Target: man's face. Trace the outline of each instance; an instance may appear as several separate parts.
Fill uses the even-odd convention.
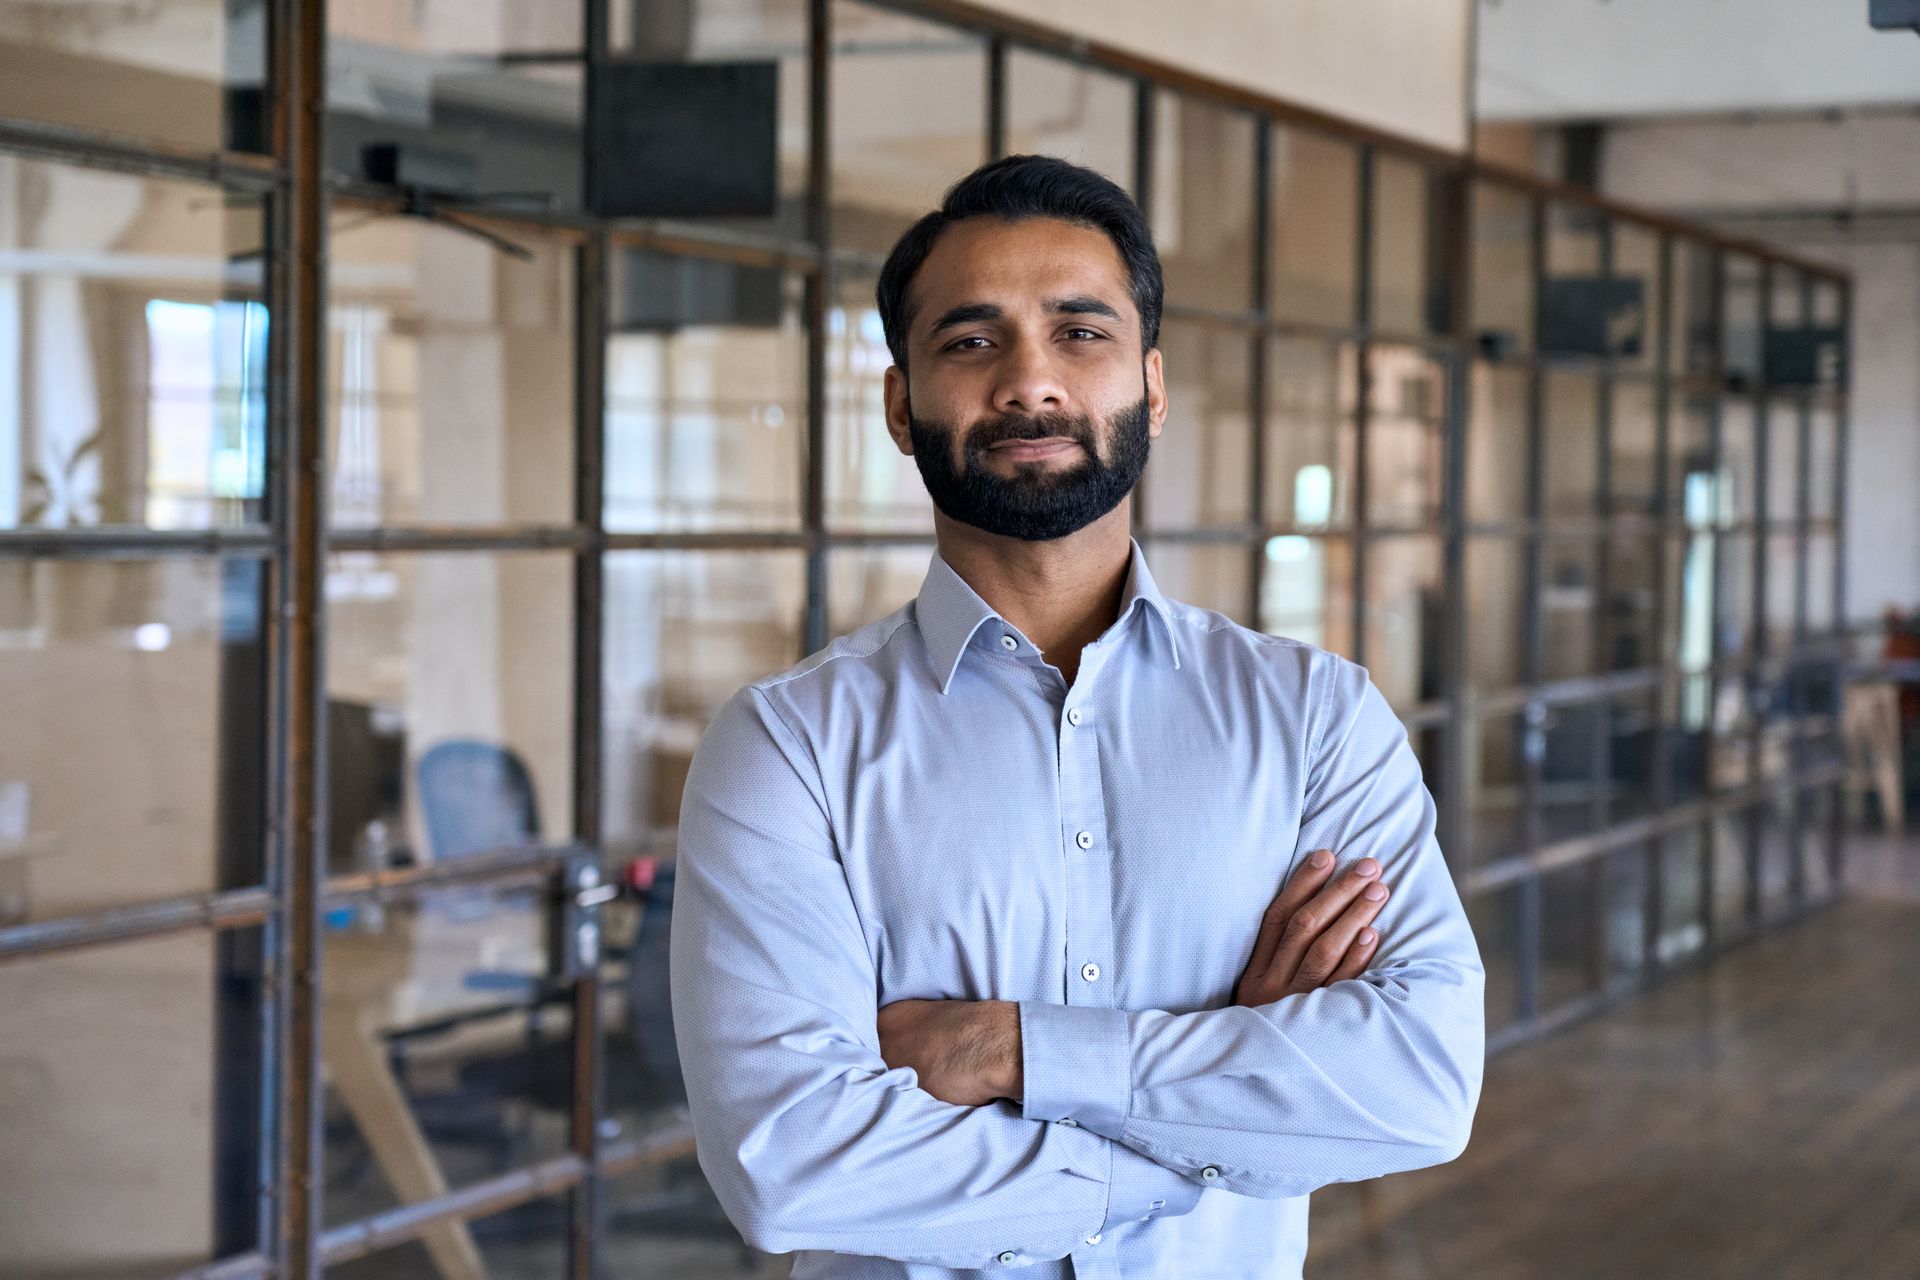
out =
[[[886,386],[889,431],[902,451],[913,455],[935,505],[949,518],[995,534],[1036,542],[1066,537],[1112,511],[1133,489],[1147,460],[1150,439],[1160,434],[1166,409],[1158,349],[1142,354],[1140,324],[1123,262],[1105,232],[1057,220],[975,218],[953,225],[942,235],[912,283],[907,344],[910,375],[889,368]]]

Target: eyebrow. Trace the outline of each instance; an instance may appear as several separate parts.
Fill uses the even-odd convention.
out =
[[[928,332],[935,334],[952,327],[976,322],[1002,319],[1006,313],[999,305],[988,302],[968,302],[956,306],[940,316]],[[1092,295],[1075,295],[1045,300],[1045,307],[1052,314],[1101,316],[1116,322],[1122,322],[1123,318],[1112,305]]]

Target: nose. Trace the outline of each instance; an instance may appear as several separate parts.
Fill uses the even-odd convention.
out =
[[[1063,411],[1069,396],[1045,342],[1023,340],[1010,345],[1006,355],[999,363],[994,391],[994,407],[997,412],[1032,414]]]

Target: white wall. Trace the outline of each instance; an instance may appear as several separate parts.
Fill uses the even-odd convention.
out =
[[[1877,31],[1868,25],[1868,0],[1479,0],[1477,112],[1483,119],[1567,119],[1784,109],[1920,101],[1920,39],[1909,32]]]
[[[1466,72],[1471,0],[1181,0],[979,0],[982,5],[1306,106],[1347,117],[1447,149],[1462,150],[1467,144]]]

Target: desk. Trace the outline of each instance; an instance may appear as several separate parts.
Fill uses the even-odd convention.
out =
[[[449,1189],[444,1175],[390,1066],[386,1034],[420,1023],[499,1004],[500,993],[468,989],[464,979],[471,972],[509,970],[536,975],[544,970],[543,916],[536,906],[483,898],[493,908],[483,913],[440,914],[433,909],[438,893],[424,898],[425,912],[410,901],[387,906],[382,927],[330,929],[326,934],[321,1007],[322,1057],[326,1075],[372,1151],[373,1158],[401,1202],[411,1204],[435,1198]],[[486,1269],[466,1223],[449,1221],[428,1229],[421,1238],[442,1280],[486,1280]],[[476,902],[473,891],[461,890],[461,903]]]

